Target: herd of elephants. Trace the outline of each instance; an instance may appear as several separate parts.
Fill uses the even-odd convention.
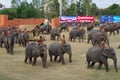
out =
[[[69,62],[72,62],[72,50],[71,46],[68,41],[64,44],[60,44],[62,43],[55,41],[57,40],[61,40],[61,33],[64,31],[69,31],[69,41],[74,42],[77,38],[79,42],[80,40],[84,41],[87,35],[87,43],[92,43],[93,46],[89,48],[86,52],[86,56],[87,68],[92,68],[97,61],[99,63],[98,68],[99,70],[104,63],[104,65],[107,73],[109,70],[109,68],[107,60],[109,58],[113,59],[113,61],[115,68],[116,72],[118,72],[117,64],[117,60],[116,53],[109,43],[108,32],[109,32],[111,36],[112,32],[114,35],[119,34],[120,28],[120,24],[118,23],[104,23],[99,25],[100,28],[102,28],[102,32],[100,29],[93,29],[95,28],[94,24],[90,23],[88,23],[84,24],[87,27],[83,27],[83,24],[77,22],[74,27],[73,26],[71,30],[70,31],[68,26],[72,25],[71,24],[65,23],[61,23],[59,28],[51,28],[51,27],[49,24],[45,26],[39,25],[41,26],[35,26],[33,30],[31,30],[31,34],[32,32],[34,37],[35,36],[37,35],[36,33],[44,34],[44,32],[48,35],[50,35],[50,40],[55,40],[48,46],[47,44],[43,43],[39,45],[38,43],[34,42],[29,42],[29,35],[27,29],[25,29],[22,31],[18,28],[13,27],[9,27],[1,28],[0,31],[0,47],[3,48],[3,47],[5,48],[7,53],[12,54],[14,53],[14,44],[18,44],[21,46],[25,47],[25,57],[24,61],[26,64],[28,59],[32,65],[35,65],[36,63],[37,57],[41,57],[42,62],[42,66],[45,68],[47,68],[46,62],[47,60],[47,52],[48,52],[50,57],[50,61],[53,61],[52,56],[54,56],[54,61],[61,62],[63,63],[61,64],[65,64],[64,57],[64,53],[67,53],[69,56]],[[103,48],[100,47],[101,40],[102,41],[104,41],[107,46]],[[56,58],[60,57],[59,58],[59,59]]]

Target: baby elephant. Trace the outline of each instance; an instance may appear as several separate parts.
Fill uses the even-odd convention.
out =
[[[64,58],[64,53],[68,53],[69,57],[69,62],[72,62],[71,57],[72,57],[72,53],[70,44],[66,43],[62,45],[62,44],[58,42],[54,42],[49,45],[48,53],[49,51],[50,61],[52,61],[52,56],[56,56],[54,57],[54,61],[56,61],[58,56],[60,57],[58,61],[59,62],[61,62],[61,60],[63,65],[65,63]]]
[[[108,62],[107,59],[109,58],[113,59],[114,64],[116,71],[117,72],[118,72],[117,65],[117,59],[116,54],[113,48],[109,47],[111,48],[105,48],[103,49],[97,46],[96,46],[89,48],[86,54],[86,58],[88,66],[88,68],[93,67],[96,62],[100,63],[99,64],[98,68],[99,70],[104,63],[105,69],[106,67],[106,72],[110,71],[109,70]]]
[[[42,60],[43,66],[44,68],[48,68],[46,67],[47,53],[47,48],[46,44],[42,44],[38,45],[37,43],[31,43],[27,45],[25,49],[25,58],[24,62],[27,63],[27,59],[29,58],[29,63],[31,63],[31,61],[33,66],[34,65],[36,64],[37,57],[40,56]],[[33,62],[32,62],[32,58],[33,58]]]

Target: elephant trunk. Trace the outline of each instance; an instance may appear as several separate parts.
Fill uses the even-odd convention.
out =
[[[118,72],[117,65],[117,59],[118,58],[114,57],[113,58],[114,65],[116,72]]]
[[[47,68],[46,64],[47,56],[47,48],[45,48],[43,61],[43,67],[46,68]]]

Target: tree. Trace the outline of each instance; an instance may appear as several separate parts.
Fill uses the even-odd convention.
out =
[[[33,6],[37,9],[40,9],[41,5],[41,0],[32,0],[32,2]]]
[[[117,4],[113,4],[107,8],[103,9],[99,9],[100,16],[101,15],[120,15],[120,6]]]
[[[85,10],[86,15],[90,15],[90,12],[92,0],[82,0],[83,6]]]
[[[44,8],[45,6],[44,11],[45,16],[44,14],[45,18],[46,18],[50,19],[56,17],[60,16],[59,15],[59,5],[58,0],[49,0],[45,3]]]
[[[16,10],[17,9],[11,8],[6,8],[1,10],[0,9],[0,14],[4,14],[9,15],[9,19],[13,19],[17,17]]]
[[[39,10],[35,8],[34,7],[32,4],[28,4],[28,2],[24,1],[22,1],[21,4],[17,9],[17,18],[33,18],[42,17],[40,14]]]
[[[13,8],[16,8],[20,5],[21,1],[22,0],[12,0],[11,3]]]
[[[99,11],[98,12],[98,8],[96,4],[94,3],[92,3],[91,8],[91,15],[97,16]]]
[[[67,15],[72,15],[70,16],[75,15],[76,15],[76,11],[75,8],[76,4],[74,3],[72,3],[68,9],[67,7],[66,14]]]

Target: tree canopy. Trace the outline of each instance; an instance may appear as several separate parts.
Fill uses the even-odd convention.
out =
[[[44,17],[42,18],[47,18],[51,19],[49,18],[59,17],[59,5],[58,0],[32,0],[32,2],[30,3],[27,2],[27,0],[12,0],[11,3],[12,4],[11,8],[5,8],[1,10],[0,9],[0,14],[5,14],[9,15],[9,19],[20,18],[37,18]],[[116,4],[112,4],[112,5],[104,9],[99,9],[95,3],[92,3],[92,0],[77,0],[77,2],[74,1],[76,0],[62,0],[62,15],[91,15],[95,16],[104,15],[120,15],[120,5]]]

